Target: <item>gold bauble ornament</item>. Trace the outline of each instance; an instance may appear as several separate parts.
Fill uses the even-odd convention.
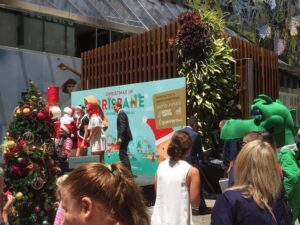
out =
[[[15,199],[18,200],[22,200],[23,198],[23,193],[21,192],[17,192],[15,196]]]
[[[8,149],[13,149],[16,145],[17,144],[13,141],[12,140],[8,141],[6,145]]]
[[[18,110],[17,108],[15,112],[16,116],[20,116],[22,113],[21,109],[19,107]]]
[[[25,116],[26,116],[30,115],[31,111],[29,108],[24,108],[22,111]]]

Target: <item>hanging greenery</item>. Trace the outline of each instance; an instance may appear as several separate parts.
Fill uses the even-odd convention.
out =
[[[176,38],[170,42],[177,50],[178,71],[180,76],[186,77],[187,89],[187,115],[196,117],[200,122],[201,128],[204,138],[204,144],[206,148],[215,148],[219,141],[218,136],[219,129],[217,124],[223,119],[238,116],[240,116],[240,107],[237,103],[238,89],[238,85],[236,81],[236,77],[231,69],[234,62],[232,55],[233,50],[229,45],[229,39],[221,36],[224,23],[218,12],[210,10],[203,9],[196,12],[186,12],[178,16],[179,28]]]

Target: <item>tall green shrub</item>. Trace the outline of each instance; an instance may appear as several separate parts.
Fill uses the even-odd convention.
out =
[[[238,89],[238,85],[236,81],[237,77],[233,74],[232,67],[234,60],[232,53],[233,49],[229,45],[229,40],[221,35],[224,23],[218,12],[210,10],[203,9],[198,12],[186,12],[179,15],[178,18],[179,27],[176,39],[170,42],[176,47],[177,53],[179,76],[186,77],[187,87],[187,115],[196,117],[200,122],[206,148],[215,148],[218,143],[218,125],[220,120],[232,117],[240,116],[240,107],[237,103]]]

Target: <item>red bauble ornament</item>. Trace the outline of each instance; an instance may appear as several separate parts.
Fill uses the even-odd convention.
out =
[[[43,111],[39,111],[37,114],[37,118],[41,120],[43,120],[45,117],[45,113],[44,115]]]
[[[22,174],[21,169],[20,168],[16,166],[12,166],[10,169],[10,172],[13,173],[20,175]]]
[[[38,206],[35,207],[35,212],[38,213],[41,211],[40,207]]]

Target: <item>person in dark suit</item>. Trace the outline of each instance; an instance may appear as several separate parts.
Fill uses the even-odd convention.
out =
[[[128,145],[129,143],[132,139],[132,135],[129,124],[128,118],[126,114],[122,109],[122,104],[118,102],[117,102],[113,104],[114,111],[118,114],[117,117],[117,138],[118,138],[117,142],[120,146],[119,151],[119,157],[121,162],[131,171],[131,166],[127,152]]]
[[[198,211],[197,210],[193,210],[193,214],[196,215],[203,215],[208,214],[211,212],[211,208],[207,207],[206,203],[205,202],[203,188],[203,171],[200,164],[200,160],[203,160],[204,156],[204,154],[202,148],[202,143],[201,136],[197,131],[198,127],[198,123],[196,119],[197,118],[191,117],[187,122],[187,126],[182,130],[186,131],[192,137],[193,141],[192,149],[189,156],[185,160],[191,165],[197,168],[198,168],[200,175],[201,180],[200,185],[200,203]]]

